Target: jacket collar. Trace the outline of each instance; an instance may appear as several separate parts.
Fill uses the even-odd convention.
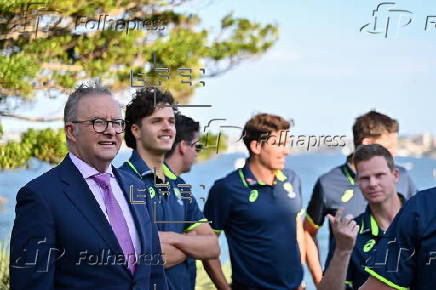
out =
[[[111,226],[105,216],[80,172],[73,163],[69,155],[68,154],[59,166],[59,177],[65,185],[63,192],[88,221],[107,244],[113,253],[122,253],[122,250],[114,233]],[[122,183],[117,173],[115,167],[111,169],[116,173],[115,176],[121,187],[125,196],[126,196],[126,188]],[[125,267],[123,267],[130,273],[126,265]]]

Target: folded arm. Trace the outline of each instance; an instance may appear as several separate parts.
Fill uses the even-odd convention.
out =
[[[161,243],[166,243],[175,247],[179,249],[188,255],[196,259],[209,259],[218,258],[220,253],[219,245],[218,240],[209,225],[204,223],[191,230],[188,234],[181,234],[173,232],[166,232],[160,231],[159,236]]]
[[[165,258],[165,262],[164,267],[166,268],[170,268],[185,261],[187,259],[187,255],[182,251],[176,247],[170,244],[161,242],[161,244],[162,252]]]

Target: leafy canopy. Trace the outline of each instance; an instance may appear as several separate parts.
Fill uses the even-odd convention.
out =
[[[0,101],[3,105],[0,109],[0,116],[12,109],[6,100],[11,97],[23,101],[31,100],[38,91],[46,94],[66,92],[80,81],[98,77],[106,85],[116,91],[130,88],[130,72],[134,76],[144,73],[148,85],[161,82],[161,86],[170,90],[179,102],[186,103],[192,95],[196,87],[203,86],[197,81],[209,77],[213,77],[228,71],[243,61],[264,54],[278,39],[278,29],[276,25],[268,24],[263,25],[243,18],[236,18],[232,14],[224,15],[217,33],[212,33],[201,26],[201,20],[198,15],[179,12],[188,1],[138,0],[134,1],[120,0],[0,0]],[[193,85],[182,83],[181,80],[189,81],[189,77],[181,77],[179,68],[191,68]],[[151,63],[153,67],[168,68],[169,73],[152,70]],[[161,75],[168,75],[169,79]]]

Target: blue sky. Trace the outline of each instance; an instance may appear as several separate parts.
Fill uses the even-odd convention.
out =
[[[412,13],[391,14],[390,34],[389,38],[359,30],[364,25],[373,21],[372,11],[381,1],[334,0],[324,1],[317,0],[277,1],[244,0],[238,1],[216,0],[212,1],[198,1],[184,9],[200,14],[204,27],[217,30],[220,18],[232,10],[237,17],[244,17],[264,23],[277,23],[280,29],[280,40],[267,54],[258,59],[246,62],[222,76],[212,79],[206,79],[206,86],[197,90],[191,104],[211,104],[213,108],[189,108],[181,111],[205,124],[212,118],[228,119],[223,124],[242,127],[245,121],[256,112],[275,113],[295,120],[295,132],[306,134],[340,134],[351,135],[351,125],[355,117],[373,108],[400,120],[400,134],[430,132],[436,135],[435,116],[433,112],[436,104],[435,92],[436,80],[436,58],[435,54],[436,28],[424,30],[427,15],[436,15],[436,4],[432,1],[396,1],[396,9],[406,9]],[[49,114],[63,108],[63,100],[50,100],[50,106],[28,106],[26,110],[34,115]],[[30,126],[26,123],[2,119],[5,129]],[[408,17],[413,19],[410,24],[395,31],[395,23],[405,23]],[[380,21],[388,14],[380,11],[379,17]]]
[[[247,17],[264,23],[271,22],[280,26],[280,40],[261,60],[245,63],[236,69],[219,78],[208,80],[205,88],[199,89],[193,100],[193,104],[212,104],[213,108],[193,108],[186,112],[204,122],[211,118],[226,118],[229,124],[241,126],[255,112],[270,112],[294,119],[296,124],[295,130],[303,133],[326,134],[351,134],[351,125],[355,117],[373,108],[397,118],[400,122],[401,133],[409,134],[427,131],[436,134],[434,109],[436,103],[435,92],[435,49],[436,31],[424,31],[426,15],[436,15],[436,5],[428,1],[397,1],[397,8],[412,10],[414,19],[411,24],[400,29],[398,35],[386,39],[381,36],[359,31],[360,27],[373,20],[372,11],[381,2],[375,1],[253,1],[214,1],[206,8],[199,11],[206,23],[218,23],[220,16],[232,10],[236,16]]]

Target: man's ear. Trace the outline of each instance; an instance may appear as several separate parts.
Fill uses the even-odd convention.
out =
[[[77,132],[73,123],[69,122],[66,122],[64,126],[65,134],[66,134],[66,138],[75,142],[77,141],[76,136]]]
[[[135,138],[135,139],[139,139],[141,133],[140,132],[140,127],[136,124],[132,124],[128,130],[130,130],[132,134]]]
[[[255,141],[257,140],[252,140],[249,145],[250,147],[250,151],[254,154],[256,155],[260,154],[261,150],[261,146],[260,142]]]
[[[180,153],[181,155],[185,155],[188,149],[189,149],[188,146],[191,146],[187,141],[181,140],[179,144],[176,145],[175,151],[181,152]]]
[[[400,172],[398,168],[394,168],[392,172],[394,176],[395,182],[396,184],[399,180],[400,176]]]

